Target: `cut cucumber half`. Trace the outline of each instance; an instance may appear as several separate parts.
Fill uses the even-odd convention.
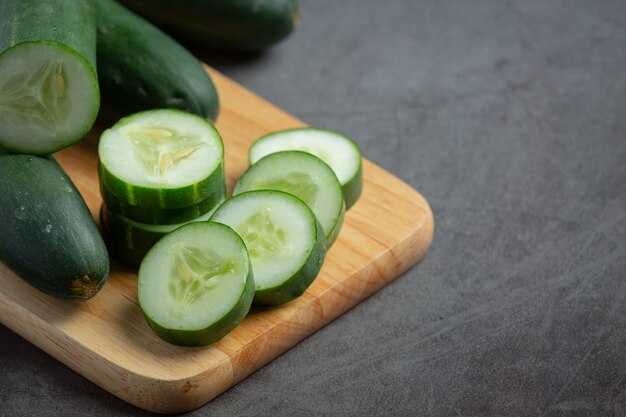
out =
[[[337,237],[343,222],[345,211],[345,204],[340,183],[333,171],[327,164],[317,157],[301,151],[282,151],[266,156],[250,167],[236,184],[232,195],[237,195],[246,191],[268,189],[280,190],[294,195],[303,200],[312,210],[323,227],[326,238],[326,248],[330,247]]]
[[[15,152],[43,155],[53,153],[74,143],[83,137],[94,123],[98,113],[100,100],[98,84],[95,71],[88,61],[72,49],[60,43],[49,41],[22,42],[0,53],[0,145]]]
[[[167,225],[184,223],[201,216],[214,209],[226,199],[226,192],[225,187],[221,186],[215,187],[214,193],[200,203],[185,207],[173,209],[167,209],[155,207],[145,207],[127,204],[122,201],[100,183],[100,191],[104,202],[109,210],[134,221],[146,224],[161,225]]]
[[[247,250],[241,238],[229,227],[218,223],[204,222],[186,225],[167,235],[156,244],[146,256],[139,269],[138,286],[138,301],[147,321],[159,337],[173,344],[188,346],[204,346],[220,340],[240,323],[249,311],[254,294],[254,279]]]
[[[220,192],[225,190],[223,157],[224,151],[221,137],[213,125],[203,118],[183,111],[171,109],[159,109],[140,112],[122,119],[111,128],[104,131],[100,139],[99,148],[99,174],[102,185],[121,201],[135,206],[174,209],[195,205]]]
[[[325,257],[325,237],[322,227],[311,210],[303,201],[291,194],[274,190],[262,190],[242,193],[226,201],[215,212],[210,220],[230,226],[241,236],[247,246],[255,276],[256,287],[254,305],[271,306],[282,304],[297,298],[309,287],[319,273]]]
[[[213,213],[213,210],[188,222],[179,224],[161,225],[144,224],[127,218],[121,215],[112,212],[103,204],[100,211],[100,222],[104,231],[111,256],[123,264],[133,267],[138,267],[146,254],[154,245],[162,237],[188,223],[207,221]]]
[[[333,170],[342,186],[347,209],[354,205],[360,196],[362,189],[362,183],[361,152],[357,144],[351,139],[339,133],[329,130],[314,128],[297,128],[272,133],[257,139],[249,149],[249,161],[251,165],[267,155],[281,151],[298,150],[313,154],[328,164]]]

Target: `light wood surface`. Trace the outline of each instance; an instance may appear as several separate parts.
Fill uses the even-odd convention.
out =
[[[57,300],[33,289],[0,263],[0,322],[98,385],[126,401],[144,409],[163,413],[182,412],[201,406],[334,319],[388,283],[421,259],[430,245],[434,226],[432,214],[427,202],[417,191],[371,162],[363,161],[364,190],[359,202],[348,212],[339,238],[329,252],[320,275],[302,297],[281,307],[265,310],[252,310],[240,326],[216,344],[203,348],[187,348],[170,345],[154,335],[144,320],[136,301],[136,271],[113,263],[108,283],[96,297],[84,303]],[[221,100],[221,111],[217,126],[225,142],[227,183],[230,189],[247,167],[247,149],[254,139],[271,131],[304,125],[303,123],[214,71],[209,70],[218,88]],[[98,190],[96,169],[98,132],[96,128],[86,139],[56,156],[75,183],[96,219],[101,200]]]

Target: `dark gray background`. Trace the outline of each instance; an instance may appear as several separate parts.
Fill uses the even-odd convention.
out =
[[[392,284],[196,412],[196,416],[273,415],[603,416],[626,416],[626,0],[533,0],[516,2],[499,0],[303,0],[303,24],[297,34],[262,56],[244,58],[205,54],[210,63],[247,87],[309,123],[345,132],[357,140],[366,156],[420,190],[432,205],[437,224],[433,245],[423,262]],[[0,415],[139,415],[143,412],[115,398],[5,328],[0,328]]]

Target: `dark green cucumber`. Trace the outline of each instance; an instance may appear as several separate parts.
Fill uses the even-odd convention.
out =
[[[106,248],[95,223],[85,203],[69,178],[53,159],[26,155],[0,155],[0,245],[0,260],[31,285],[51,295],[61,298],[87,299],[95,295],[105,282],[109,271],[109,260]]]
[[[174,40],[153,25],[112,0],[95,0],[98,34],[97,42],[98,67],[105,117],[114,121],[123,116],[143,110],[157,108],[172,108],[184,110],[212,120],[216,120],[219,109],[219,100],[214,84],[198,60],[189,52]]]
[[[259,50],[275,44],[289,35],[299,24],[299,5],[298,0],[120,0],[126,5],[173,35],[185,40],[220,49],[247,50]]]
[[[82,138],[92,126],[98,113],[100,102],[98,82],[96,75],[96,27],[94,10],[90,1],[84,0],[1,0],[0,8],[0,146],[15,152],[41,155],[49,154],[68,146]]]

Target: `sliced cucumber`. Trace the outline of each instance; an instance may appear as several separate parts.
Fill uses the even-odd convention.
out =
[[[100,181],[113,195],[126,204],[147,207],[174,209],[195,205],[214,195],[224,192],[225,188],[223,158],[223,144],[219,134],[212,124],[200,117],[183,111],[171,109],[161,109],[141,112],[122,119],[111,128],[104,131],[100,139],[99,150],[100,163],[99,168]]]
[[[141,264],[138,281],[138,300],[147,321],[158,336],[171,343],[187,346],[203,346],[220,340],[240,323],[249,311],[254,294],[254,280],[248,254],[241,238],[230,227],[217,223],[204,222],[186,225],[167,235],[152,248]]]
[[[111,256],[123,264],[133,267],[139,266],[144,257],[154,244],[165,235],[175,230],[188,223],[207,221],[213,213],[213,210],[190,221],[181,224],[161,225],[143,224],[127,218],[121,215],[112,212],[103,204],[100,211],[101,224],[105,233]]]
[[[255,276],[256,289],[254,300],[254,305],[269,306],[278,305],[292,300],[301,295],[311,284],[318,274],[325,258],[325,237],[322,227],[311,210],[302,200],[285,192],[273,190],[262,190],[242,193],[228,200],[217,209],[210,220],[230,226],[241,236],[247,246]]]
[[[347,209],[354,205],[360,196],[362,189],[361,151],[356,143],[351,139],[339,133],[329,130],[314,128],[297,128],[272,133],[257,139],[249,149],[249,159],[251,166],[263,157],[272,153],[290,150],[298,150],[313,154],[328,164],[333,170],[342,186]]]
[[[155,207],[145,207],[127,204],[114,195],[104,186],[100,183],[100,191],[106,206],[111,211],[134,221],[146,224],[161,225],[167,225],[184,223],[201,216],[212,210],[225,200],[226,194],[225,187],[215,187],[214,193],[200,203],[185,207],[173,209],[167,209]]]
[[[100,101],[95,59],[96,51],[96,30],[95,15],[91,2],[83,0],[1,0],[0,8],[0,145],[14,152],[42,155],[49,154],[68,146],[82,138],[92,126],[98,113]]]
[[[301,151],[282,151],[266,156],[250,167],[236,184],[233,195],[252,190],[271,189],[283,191],[295,195],[309,205],[324,229],[327,248],[331,246],[338,236],[343,220],[345,212],[345,204],[340,184],[332,169],[324,162],[315,156]]]

